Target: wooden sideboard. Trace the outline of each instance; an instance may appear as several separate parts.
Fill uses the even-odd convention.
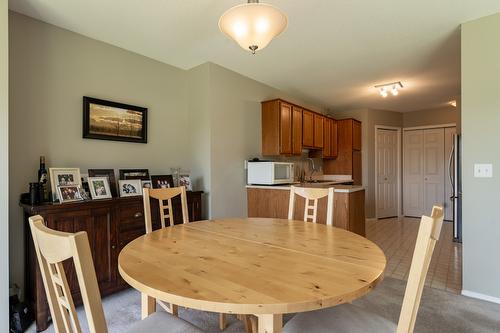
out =
[[[49,228],[61,231],[70,232],[86,231],[88,235],[101,296],[108,295],[128,287],[127,283],[120,277],[118,270],[118,256],[122,248],[129,242],[145,233],[144,216],[142,196],[137,197],[119,198],[60,204],[46,204],[35,206],[20,204],[24,212],[25,240],[25,278],[26,300],[32,308],[35,314],[37,331],[44,331],[48,326],[50,314],[29,227],[28,218],[34,215],[41,215]],[[201,192],[187,192],[188,209],[190,221],[196,221],[201,219]],[[64,265],[68,278],[68,282],[76,304],[81,303],[81,297],[73,264],[70,259]],[[176,197],[172,201],[175,224],[182,223],[181,213],[180,198]],[[160,228],[158,202],[152,198],[151,207],[154,229]]]

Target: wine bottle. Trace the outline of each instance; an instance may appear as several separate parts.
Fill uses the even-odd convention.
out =
[[[38,172],[38,181],[40,184],[40,196],[43,201],[48,201],[48,192],[47,185],[48,175],[47,170],[45,164],[45,158],[44,156],[40,156],[40,166]]]

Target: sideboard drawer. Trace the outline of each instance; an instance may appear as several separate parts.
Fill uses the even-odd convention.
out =
[[[118,225],[119,230],[122,231],[134,229],[139,229],[145,230],[144,209],[141,201],[139,202],[128,203],[127,205],[120,205],[118,209],[119,222]]]

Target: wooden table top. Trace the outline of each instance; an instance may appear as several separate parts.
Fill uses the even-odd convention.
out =
[[[272,314],[308,311],[332,306],[353,300],[369,292],[382,279],[386,263],[385,255],[379,247],[367,239],[353,233],[326,225],[279,219],[250,218],[203,221],[165,228],[140,237],[125,246],[119,256],[119,272],[131,286],[145,294],[176,305],[213,312],[247,314]]]

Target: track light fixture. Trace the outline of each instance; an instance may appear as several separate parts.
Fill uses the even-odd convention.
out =
[[[402,82],[398,81],[397,82],[393,82],[384,84],[375,85],[374,87],[379,90],[380,95],[385,99],[388,95],[388,91],[390,91],[393,96],[397,96],[399,94],[399,90],[403,88]]]

